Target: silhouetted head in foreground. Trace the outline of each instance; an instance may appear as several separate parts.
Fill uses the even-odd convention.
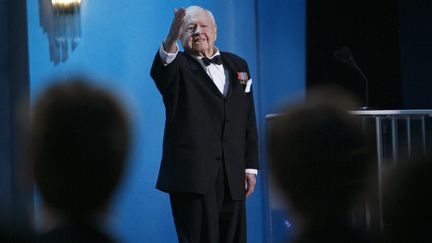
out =
[[[56,84],[47,89],[38,99],[33,109],[31,130],[34,170],[36,184],[43,200],[48,206],[61,212],[70,220],[85,221],[96,213],[105,209],[114,190],[119,183],[125,166],[129,145],[130,128],[125,111],[114,96],[107,92],[87,84],[85,80],[73,80],[67,82]]]
[[[408,161],[391,170],[384,176],[383,197],[383,222],[384,242],[398,243],[419,242],[431,242],[432,237],[430,233],[432,213],[432,200],[431,196],[432,190],[431,182],[432,176],[432,157],[429,156],[424,158],[413,161]]]
[[[336,227],[349,224],[352,205],[358,194],[364,190],[370,167],[369,149],[365,132],[356,117],[347,112],[356,106],[354,101],[342,91],[329,89],[311,92],[306,101],[290,105],[281,114],[270,121],[270,130],[268,136],[268,152],[273,176],[280,186],[289,202],[297,213],[297,219],[303,222],[305,230],[318,227]]]

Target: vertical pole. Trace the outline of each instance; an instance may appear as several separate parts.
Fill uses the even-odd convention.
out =
[[[398,135],[396,127],[397,127],[397,119],[394,115],[391,119],[391,123],[392,139],[392,158],[394,166],[397,162],[398,158]]]
[[[383,227],[382,208],[382,178],[383,172],[382,174],[383,164],[383,147],[382,140],[383,142],[382,135],[382,124],[381,122],[382,118],[380,117],[375,117],[376,128],[377,156],[378,177],[378,213],[379,227],[382,232]]]
[[[407,116],[406,119],[407,138],[407,146],[408,158],[411,158],[412,151],[411,136],[411,129],[410,116]]]
[[[424,114],[421,118],[422,135],[422,142],[423,154],[426,154],[426,139],[425,124],[425,117]]]

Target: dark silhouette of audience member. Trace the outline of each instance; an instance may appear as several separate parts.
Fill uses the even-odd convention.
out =
[[[353,204],[365,200],[359,196],[366,189],[367,181],[371,164],[368,140],[364,129],[355,117],[347,112],[356,106],[356,102],[349,95],[338,89],[327,88],[322,90],[310,91],[306,102],[300,102],[287,107],[283,113],[271,120],[267,143],[271,169],[275,180],[279,185],[294,212],[295,242],[371,242],[368,236],[353,226]]]
[[[432,214],[432,187],[431,183],[432,177],[432,156],[403,163],[388,172],[384,178],[383,193],[383,242],[394,243],[428,242],[432,242],[432,236],[430,232],[432,224],[431,222]]]
[[[38,242],[112,242],[111,237],[104,233],[102,219],[114,190],[118,185],[125,168],[129,145],[130,129],[127,114],[115,97],[107,92],[87,84],[86,80],[71,80],[54,85],[46,90],[37,101],[32,114],[31,137],[35,180],[42,199],[43,212],[49,212],[51,223],[49,231],[38,236]]]
[[[19,232],[15,231],[8,226],[2,226],[4,225],[0,226],[0,242],[9,243],[25,243],[34,242],[34,236],[28,232]]]

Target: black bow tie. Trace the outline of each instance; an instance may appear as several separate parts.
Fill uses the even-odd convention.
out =
[[[220,55],[216,55],[218,56],[214,56],[212,59],[206,58],[208,57],[204,57],[200,60],[202,60],[205,66],[209,66],[212,62],[213,63],[217,65],[221,65],[222,64],[222,60]]]

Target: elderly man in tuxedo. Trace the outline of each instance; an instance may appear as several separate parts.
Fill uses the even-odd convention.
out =
[[[241,58],[231,53],[221,52],[214,45],[217,35],[217,27],[212,12],[197,6],[191,6],[185,9],[175,10],[174,17],[168,35],[156,54],[151,70],[151,75],[163,98],[166,112],[166,119],[163,146],[163,152],[157,185],[158,189],[169,193],[172,211],[179,242],[246,242],[245,198],[253,192],[259,167],[258,158],[258,140],[251,78],[247,63]],[[177,40],[181,42],[184,52],[179,51]]]

